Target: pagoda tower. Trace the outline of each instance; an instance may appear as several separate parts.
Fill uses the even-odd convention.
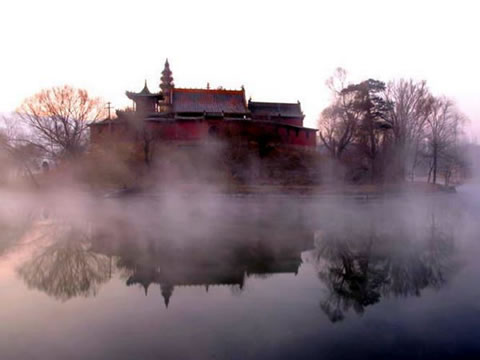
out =
[[[164,65],[164,69],[162,72],[160,87],[165,99],[166,104],[167,103],[171,103],[171,96],[172,90],[174,86],[172,74],[172,72],[169,65],[168,59],[167,58]]]

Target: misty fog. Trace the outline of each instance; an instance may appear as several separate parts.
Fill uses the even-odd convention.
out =
[[[331,349],[331,343],[349,345],[363,353],[362,341],[370,341],[376,332],[360,333],[359,320],[386,313],[396,318],[394,307],[404,303],[415,313],[432,312],[421,308],[438,299],[436,307],[447,306],[461,312],[449,296],[455,290],[468,307],[475,294],[466,284],[477,271],[479,196],[478,185],[464,185],[456,193],[400,194],[372,199],[362,197],[263,195],[228,195],[207,191],[98,196],[78,190],[62,190],[32,194],[3,192],[0,207],[0,282],[7,285],[0,315],[10,326],[1,329],[0,346],[5,350],[6,340],[21,330],[23,340],[9,344],[6,354],[28,357],[28,352],[20,344],[24,341],[45,357],[53,354],[49,348],[36,342],[39,327],[46,326],[49,312],[60,311],[58,327],[46,330],[46,335],[64,338],[61,331],[74,331],[78,340],[93,348],[109,344],[105,353],[94,358],[129,358],[129,329],[132,323],[143,339],[134,336],[135,341],[152,347],[154,355],[164,351],[171,356],[207,358],[215,353],[232,358],[253,358],[256,350],[266,354],[265,358],[282,358],[292,350],[285,344],[269,350],[264,340],[251,345],[256,332],[248,333],[250,327],[279,341],[294,327],[305,327],[305,340],[322,332],[324,336],[297,353],[298,358],[308,358],[306,348],[328,349],[332,357],[343,355],[341,348]],[[82,329],[90,323],[101,325],[91,317],[96,307],[112,315],[103,331]],[[150,330],[165,334],[173,320],[176,328],[169,343],[163,337],[155,347],[150,340]],[[209,335],[194,332],[205,326],[214,331],[231,332],[214,343]],[[117,352],[110,335],[113,330],[123,342],[124,356]],[[389,343],[380,339],[376,351],[366,353],[374,357],[384,355]],[[198,336],[201,343],[185,348],[180,346],[186,336]],[[81,350],[74,356],[67,348],[54,351],[74,359],[83,357]],[[446,335],[439,330],[425,342],[439,341]],[[40,313],[29,307],[30,301],[38,302],[43,309]],[[406,314],[403,320],[409,328],[417,320]],[[392,329],[400,345],[409,340]],[[163,319],[147,321],[139,315],[143,313]],[[409,350],[417,353],[419,344],[411,342]],[[268,311],[284,313],[273,318],[267,316]],[[196,313],[199,328],[190,326]],[[228,321],[235,321],[238,326],[228,327]],[[314,317],[309,322],[303,317],[309,314]],[[439,346],[432,354],[445,349]],[[287,313],[290,321],[282,322]],[[212,324],[207,317],[216,318]]]

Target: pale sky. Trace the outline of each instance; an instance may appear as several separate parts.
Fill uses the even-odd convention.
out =
[[[212,87],[239,88],[244,85],[249,96],[258,101],[301,101],[306,118],[306,126],[314,127],[319,113],[328,104],[329,94],[324,83],[337,66],[345,67],[354,81],[370,78],[386,81],[401,77],[427,80],[434,93],[450,96],[471,120],[473,133],[480,138],[480,1],[438,1],[354,1],[226,1],[180,1],[105,1],[5,0],[0,3],[1,54],[0,59],[0,112],[13,111],[24,98],[44,88],[65,84],[81,87],[121,108],[130,104],[124,94],[125,90],[140,91],[146,78],[151,91],[157,91],[165,57],[169,58],[176,87],[205,87],[208,81]]]

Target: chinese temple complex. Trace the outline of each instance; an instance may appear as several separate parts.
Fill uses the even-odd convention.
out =
[[[190,144],[201,143],[213,138],[247,143],[265,141],[271,144],[293,146],[306,149],[316,147],[316,129],[308,128],[303,126],[304,115],[300,103],[284,103],[247,101],[243,86],[240,90],[212,89],[208,88],[201,89],[179,88],[174,86],[172,73],[167,59],[160,81],[160,92],[151,92],[146,84],[140,92],[126,92],[126,96],[134,102],[130,109],[116,111],[117,118],[112,119],[108,118],[102,121],[91,124],[91,139],[94,143],[113,134],[133,140],[138,138],[140,133],[156,141],[164,141],[181,144]]]

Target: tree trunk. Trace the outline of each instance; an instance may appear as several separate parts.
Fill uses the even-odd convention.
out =
[[[414,155],[414,157],[411,170],[411,182],[413,182],[415,177],[415,172],[418,160],[418,141],[415,146]]]

